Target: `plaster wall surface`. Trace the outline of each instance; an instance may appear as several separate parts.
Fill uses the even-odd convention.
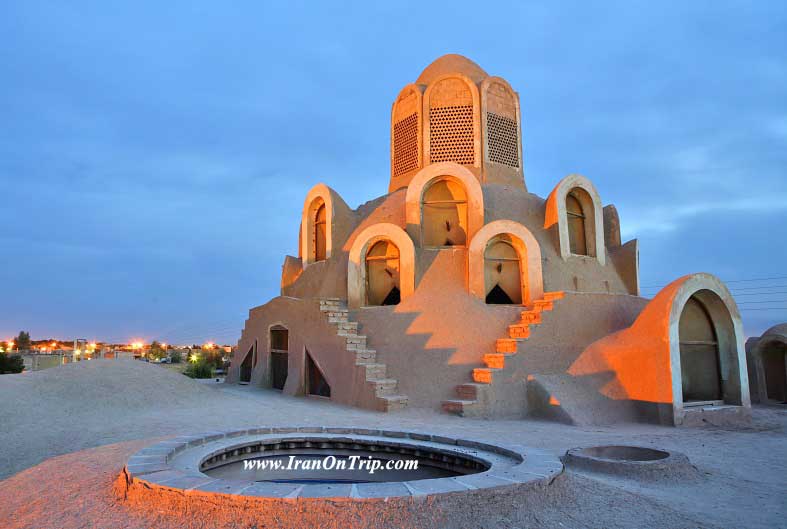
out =
[[[374,407],[374,394],[366,384],[361,370],[356,368],[354,355],[347,351],[345,341],[327,321],[325,314],[320,311],[318,303],[311,299],[305,300],[280,296],[263,305],[252,310],[240,340],[227,378],[227,382],[237,382],[239,377],[239,365],[257,341],[258,363],[253,369],[250,385],[270,387],[271,368],[269,335],[271,326],[278,325],[287,328],[289,341],[288,348],[288,375],[283,393],[289,395],[306,395],[305,373],[306,367],[306,349],[320,369],[331,388],[331,399],[337,402],[365,407]]]

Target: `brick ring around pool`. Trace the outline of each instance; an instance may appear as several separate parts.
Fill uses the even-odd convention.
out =
[[[501,445],[421,433],[352,428],[295,427],[291,428],[257,428],[225,432],[210,432],[167,440],[140,450],[129,459],[124,469],[125,484],[128,490],[136,489],[139,500],[149,493],[159,498],[169,492],[210,498],[214,503],[221,494],[226,498],[261,499],[336,499],[364,501],[441,495],[500,488],[523,490],[547,485],[562,472],[563,466],[558,458],[546,452],[519,445]]]

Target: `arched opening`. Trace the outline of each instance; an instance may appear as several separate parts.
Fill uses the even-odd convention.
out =
[[[582,193],[588,194],[580,188],[575,188],[566,195],[566,208],[570,253],[580,255],[588,255],[587,236],[586,214],[582,204]]]
[[[422,223],[423,245],[429,247],[462,246],[466,245],[468,228],[467,195],[461,183],[448,179],[440,179],[429,185],[423,195],[422,204]]]
[[[254,352],[252,346],[247,353],[244,358],[240,366],[239,381],[240,384],[249,384],[251,380],[252,371],[253,367],[253,356]]]
[[[714,324],[707,308],[695,295],[687,300],[680,317],[679,326],[680,356],[683,399],[684,404],[715,402],[723,401],[719,343]]]
[[[787,368],[786,364],[787,356],[787,344],[776,342],[772,342],[764,347],[761,352],[762,364],[765,377],[766,395],[768,399],[783,403],[787,400]]]
[[[484,261],[485,300],[487,304],[522,304],[522,279],[520,257],[517,251],[511,243],[509,236],[498,236],[490,241],[485,249]]]
[[[270,346],[270,373],[271,387],[282,391],[286,383],[288,372],[288,361],[289,357],[288,350],[289,345],[288,334],[288,329],[280,325],[272,326],[269,332]]]
[[[307,364],[307,387],[309,395],[330,398],[331,394],[331,388],[319,367],[313,359],[308,350],[306,350]]]
[[[389,305],[395,305],[399,303],[401,298],[400,285],[400,261],[399,248],[388,240],[382,240],[373,244],[366,253],[365,261],[366,281],[366,305],[370,306]]]
[[[314,253],[313,257],[315,262],[325,260],[327,253],[327,243],[326,222],[327,216],[325,203],[320,198],[314,216],[313,247]]]

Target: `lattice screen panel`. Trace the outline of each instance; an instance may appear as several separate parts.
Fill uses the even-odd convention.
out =
[[[418,113],[413,113],[394,124],[393,139],[394,147],[393,176],[399,176],[413,170],[418,168]]]
[[[430,108],[430,163],[449,161],[465,165],[473,165],[475,161],[474,152],[473,106],[470,105]]]
[[[519,167],[518,146],[518,133],[516,120],[505,117],[491,112],[487,112],[487,135],[488,155],[489,161],[498,163],[513,167]]]

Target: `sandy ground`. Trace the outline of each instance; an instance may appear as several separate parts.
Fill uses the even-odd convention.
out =
[[[213,522],[195,514],[186,518],[129,508],[111,494],[111,485],[129,454],[156,438],[215,429],[231,429],[251,426],[346,425],[401,429],[504,442],[513,440],[561,455],[570,447],[606,444],[632,444],[677,450],[687,454],[702,476],[693,482],[643,482],[568,471],[538,498],[507,497],[505,506],[459,504],[439,525],[451,527],[787,527],[787,408],[755,408],[753,426],[743,429],[704,428],[694,429],[639,425],[581,428],[537,421],[489,421],[458,418],[430,410],[413,409],[394,414],[366,412],[315,399],[285,397],[276,392],[247,387],[201,384],[161,367],[139,362],[102,360],[73,364],[34,373],[0,376],[0,527],[62,528],[73,527],[141,528],[154,527],[214,527]],[[269,527],[296,526],[280,520]],[[324,519],[315,525],[328,526]],[[299,526],[309,526],[304,518]]]

